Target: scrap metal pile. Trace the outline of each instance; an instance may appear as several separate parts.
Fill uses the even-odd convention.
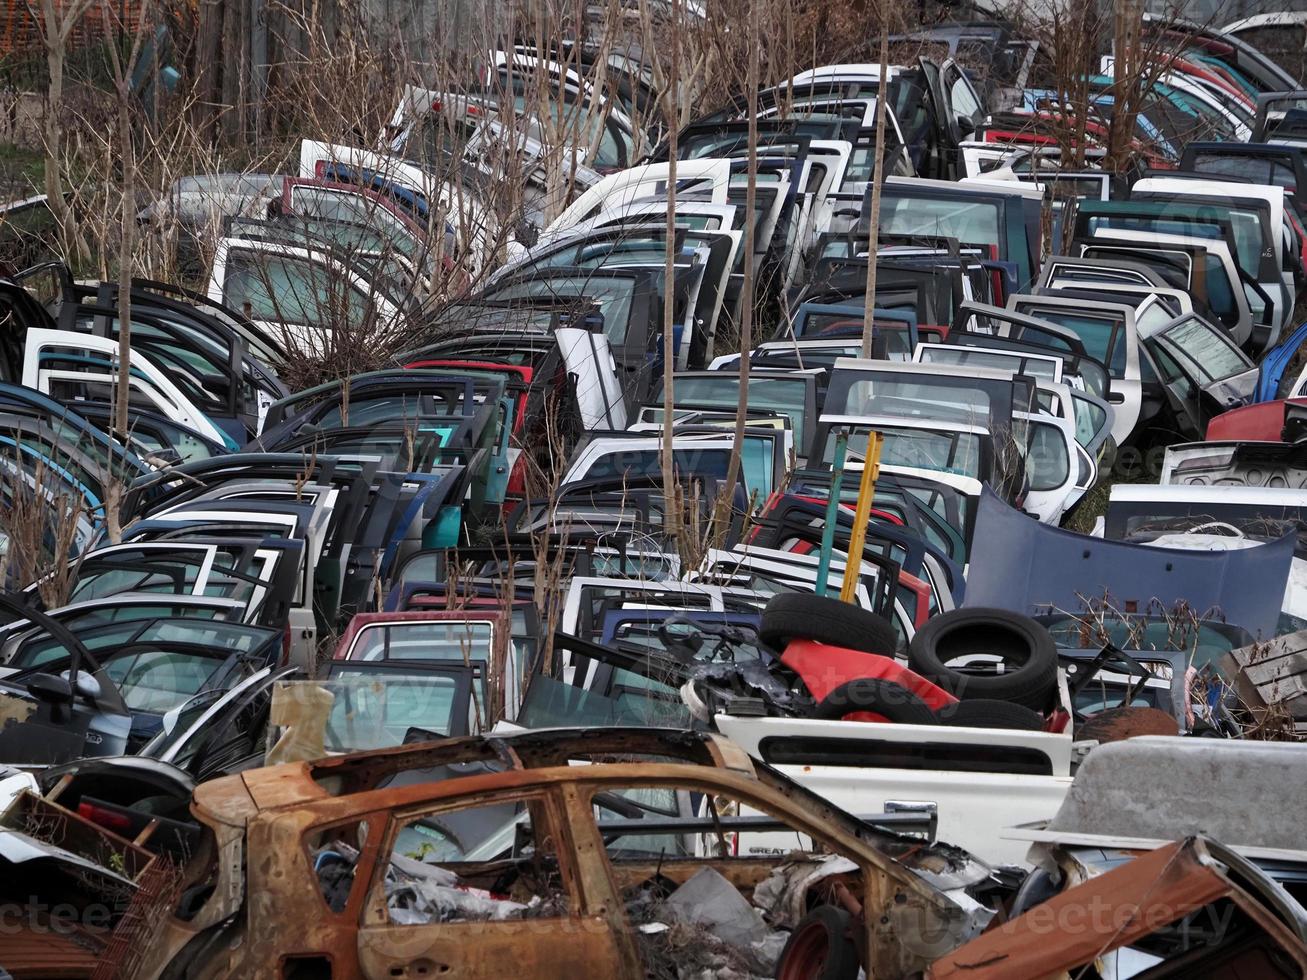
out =
[[[630,60],[601,94],[569,65],[577,52],[497,51],[485,94],[410,91],[371,148],[304,140],[294,176],[191,178],[141,216],[182,215],[197,238],[216,233],[206,292],[154,282],[82,283],[55,264],[0,280],[0,468],[8,514],[0,635],[0,964],[12,977],[823,977],[1299,977],[1307,975],[1307,842],[1301,829],[1307,710],[1307,376],[1297,298],[1307,276],[1307,90],[1241,37],[1145,17],[1144,35],[1174,40],[1136,117],[1132,171],[1102,170],[1116,89],[1107,57],[1076,106],[1039,82],[1039,47],[999,22],[949,24],[908,41],[949,49],[947,60],[819,66],[670,134],[637,127],[657,93]],[[545,134],[509,83],[530,72],[597,123],[566,169],[567,201],[537,168]],[[295,391],[286,382],[342,339],[412,338],[383,368]],[[481,200],[490,146],[521,152],[530,207],[512,229]],[[887,126],[874,242],[876,99],[883,93]],[[456,160],[432,161],[453,129],[469,135]],[[130,309],[130,372],[120,366],[120,308]],[[745,368],[737,343],[748,304],[756,340]],[[1075,147],[1056,134],[1069,114],[1085,120]],[[127,431],[114,422],[121,377],[128,382]]]

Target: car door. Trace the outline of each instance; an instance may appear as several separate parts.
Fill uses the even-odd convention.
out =
[[[1014,419],[1023,421],[1026,427],[1025,450],[1026,486],[1022,509],[1044,523],[1058,525],[1064,513],[1083,491],[1077,491],[1077,481],[1080,475],[1080,462],[1073,426],[1064,418],[1026,413],[1014,413]]]
[[[75,402],[79,396],[98,400],[99,392],[107,392],[117,386],[119,345],[116,340],[56,330],[28,329],[24,352],[23,384],[67,403]],[[132,349],[129,353],[130,369],[129,386],[165,418],[172,418],[209,439],[235,450],[236,444],[180,391],[167,375],[145,356]]]
[[[1038,317],[1073,331],[1081,338],[1089,355],[1102,361],[1108,368],[1110,380],[1108,399],[1114,406],[1116,417],[1112,436],[1123,445],[1143,413],[1143,387],[1138,335],[1135,324],[1135,308],[1126,303],[1099,303],[1057,296],[1026,296],[1009,297],[1009,307],[1028,316]]]
[[[956,61],[948,58],[940,68],[940,80],[947,102],[950,118],[956,127],[955,134],[959,143],[971,134],[984,119],[986,113],[982,99]]]
[[[637,961],[632,937],[614,925],[622,922],[622,900],[598,857],[589,849],[575,849],[558,788],[526,790],[509,789],[426,803],[418,802],[380,814],[384,823],[370,833],[384,834],[363,901],[347,906],[357,926],[357,972],[347,971],[366,980],[390,980],[449,974],[472,980],[488,980],[553,973],[636,980],[628,965]],[[507,829],[509,866],[541,861],[553,868],[550,901],[525,923],[517,914],[495,919],[471,911],[472,903],[456,901],[446,915],[392,912],[394,889],[389,870],[393,861],[424,863],[466,887],[492,887],[484,859],[469,843],[501,825]]]
[[[1248,299],[1250,289],[1261,301],[1262,317],[1273,304],[1257,283],[1241,272],[1227,243],[1219,240],[1124,229],[1103,230],[1079,246],[1085,255],[1095,255],[1156,251],[1187,258],[1190,264],[1189,289],[1221,323],[1240,347],[1254,344],[1255,327],[1262,327],[1256,338],[1257,343],[1264,344],[1270,333],[1269,325],[1255,320]]]
[[[1188,314],[1177,318],[1147,337],[1145,342],[1155,361],[1165,357],[1174,363],[1205,396],[1204,406],[1208,414],[1214,414],[1249,403],[1255,397],[1257,366],[1219,330],[1195,314]]]
[[[634,167],[607,176],[579,197],[543,231],[539,239],[542,243],[556,237],[582,222],[614,208],[646,198],[665,195],[669,174],[669,165],[665,162]],[[705,159],[677,162],[677,193],[720,204],[726,204],[732,161],[726,159]]]
[[[339,325],[357,335],[367,329],[392,329],[401,316],[396,303],[365,278],[348,269],[326,252],[272,242],[224,238],[217,243],[208,290],[210,297],[236,309],[303,353],[322,353],[328,346],[324,333]]]
[[[132,348],[148,356],[176,382],[183,393],[238,442],[244,443],[256,429],[262,411],[274,400],[285,395],[285,387],[267,365],[275,362],[274,354],[247,329],[243,331],[236,325],[198,307],[205,299],[188,293],[177,297],[162,294],[147,283],[135,283],[130,294]],[[112,340],[118,340],[118,284],[105,282],[94,287],[78,284],[66,286],[58,311],[58,329],[89,332]]]

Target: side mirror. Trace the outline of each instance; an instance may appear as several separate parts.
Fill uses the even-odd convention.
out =
[[[95,676],[85,670],[78,671],[75,693],[84,699],[91,701],[97,700],[102,694],[101,685]],[[69,673],[65,671],[59,676],[66,681]]]
[[[39,701],[52,704],[69,704],[73,699],[73,694],[71,686],[67,678],[45,673],[41,673],[34,676],[28,681],[27,688],[28,692]]]

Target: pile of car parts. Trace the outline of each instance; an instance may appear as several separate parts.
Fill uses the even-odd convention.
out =
[[[1306,847],[1285,815],[1299,808],[1303,636],[1307,634],[1307,446],[1298,301],[1307,273],[1307,141],[1299,80],[1253,45],[1260,22],[1218,31],[1145,15],[1149,81],[1123,140],[1112,57],[1084,64],[1071,100],[1033,36],[957,8],[956,19],[895,41],[930,53],[901,63],[815,65],[668,133],[641,52],[507,45],[464,92],[409,87],[377,139],[301,141],[290,174],[190,176],[141,213],[141,221],[179,221],[194,240],[187,285],[82,281],[57,261],[0,278],[0,809],[0,909],[24,912],[0,951],[8,975],[125,978],[466,976],[767,977],[1302,976],[1307,965]],[[594,125],[561,147],[520,86],[526,76]],[[506,215],[489,200],[501,156],[521,164],[521,214]],[[733,343],[747,314],[758,342],[746,354]],[[1109,172],[1108,147],[1142,165]],[[127,386],[127,431],[116,425],[120,382]],[[881,90],[885,141],[874,173]]]

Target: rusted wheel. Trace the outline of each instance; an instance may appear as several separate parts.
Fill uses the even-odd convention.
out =
[[[852,938],[852,917],[846,910],[823,904],[813,909],[799,922],[791,934],[777,964],[776,980],[856,980],[860,967],[857,950]]]

